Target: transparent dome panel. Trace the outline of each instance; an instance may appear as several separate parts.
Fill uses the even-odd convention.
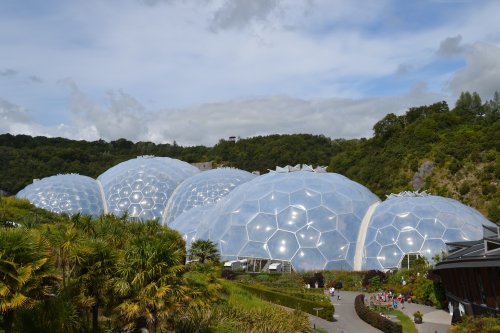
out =
[[[322,232],[331,231],[337,229],[337,215],[328,209],[321,206],[321,207],[314,208],[308,211],[308,224],[312,226],[316,229]]]
[[[327,260],[345,259],[349,245],[349,242],[337,231],[329,231],[321,234],[319,243],[318,248],[320,250]]]
[[[296,234],[299,244],[302,248],[313,247],[317,247],[319,240],[320,236],[320,232],[314,228],[310,226],[307,225],[302,228],[296,232]]]
[[[438,238],[442,237],[443,233],[444,233],[445,229],[444,225],[436,218],[430,219],[432,218],[427,218],[420,220],[420,221],[417,227],[417,228],[422,235],[425,239],[430,238]]]
[[[220,240],[221,253],[225,255],[237,255],[238,253],[248,240],[246,233],[246,228],[243,226],[230,226]]]
[[[276,214],[280,212],[289,206],[290,206],[289,194],[281,192],[274,191],[259,199],[260,211],[272,214]]]
[[[393,244],[394,245],[383,246],[380,252],[378,257],[379,261],[384,268],[397,268],[399,265],[401,261],[403,256],[403,252],[401,251],[397,245]]]
[[[400,249],[405,253],[415,253],[419,251],[421,247],[424,240],[422,236],[415,230],[408,231],[402,231],[399,236],[397,243]]]
[[[304,248],[299,250],[291,260],[294,270],[299,271],[310,271],[324,268],[326,264],[326,260],[317,248]]]
[[[307,188],[294,192],[290,193],[290,201],[291,205],[293,205],[303,209],[311,209],[320,206],[322,202],[321,194],[315,191],[308,188]]]
[[[382,228],[377,231],[376,240],[377,243],[381,245],[385,245],[394,244],[397,240],[399,236],[399,231],[395,228],[392,226],[388,226],[383,228]]]
[[[270,256],[267,250],[267,246],[266,243],[250,241],[245,244],[245,245],[241,250],[239,254],[240,257],[246,257],[257,258],[268,259],[271,257]]]
[[[444,241],[440,239],[428,239],[424,241],[424,242],[420,253],[425,256],[427,260],[431,263],[435,260],[431,259],[437,254],[441,254],[443,252],[447,253],[446,252],[446,246]]]
[[[277,216],[278,225],[280,229],[294,232],[303,227],[307,224],[307,215],[305,210],[301,208],[292,206],[289,206],[283,210]]]
[[[276,217],[275,215],[260,213],[253,218],[246,226],[248,231],[248,235],[250,240],[264,242],[268,240],[274,233],[277,229],[276,221]]]
[[[270,255],[271,255],[272,259],[286,260],[290,260],[297,251],[299,247],[296,237],[293,233],[279,230],[271,237],[267,243]]]

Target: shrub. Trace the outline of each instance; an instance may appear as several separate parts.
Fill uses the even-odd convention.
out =
[[[318,312],[318,316],[329,321],[333,321],[334,307],[329,301],[315,301],[294,296],[283,292],[282,290],[276,291],[253,285],[249,285],[239,284],[242,288],[261,298],[273,303],[300,310],[310,314],[316,315],[314,308],[324,308]]]
[[[221,274],[221,277],[228,280],[233,280],[235,279],[237,274],[234,271],[226,269],[227,270],[223,270]]]
[[[355,310],[359,317],[370,325],[386,333],[402,333],[402,326],[399,324],[391,321],[381,316],[377,313],[369,309],[364,303],[364,296],[365,295],[361,294],[355,297]]]

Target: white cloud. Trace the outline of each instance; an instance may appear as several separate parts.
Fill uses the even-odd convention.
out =
[[[500,46],[486,43],[477,43],[472,46],[472,50],[466,54],[466,66],[462,69],[455,73],[451,79],[449,84],[452,91],[457,95],[464,91],[477,92],[485,99],[492,98],[495,91],[500,91]]]
[[[9,116],[9,124],[0,125],[3,131],[22,128],[31,133],[109,140],[124,137],[131,140],[176,141],[186,144],[212,144],[229,135],[251,136],[260,134],[308,132],[337,137],[369,136],[374,122],[389,112],[400,112],[408,107],[446,99],[464,89],[490,92],[498,74],[495,60],[500,32],[500,20],[495,19],[500,3],[486,0],[484,5],[450,4],[446,13],[432,13],[441,19],[429,25],[424,17],[420,28],[409,29],[401,18],[394,16],[397,1],[289,0],[205,0],[127,0],[120,2],[93,0],[78,2],[49,1],[45,11],[23,16],[2,14],[0,1],[0,31],[9,32],[0,35],[0,97],[31,110],[32,121],[21,121]],[[455,69],[441,69],[442,62],[459,60],[466,55],[466,67],[454,75]],[[413,90],[404,96],[393,91],[394,87],[400,91],[426,83],[427,87]],[[70,76],[69,90],[55,83]],[[387,30],[387,23],[391,26],[401,25],[402,29]],[[32,119],[43,119],[43,126]]]

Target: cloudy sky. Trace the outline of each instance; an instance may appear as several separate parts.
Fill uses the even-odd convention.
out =
[[[446,100],[452,106],[461,90],[477,91],[487,101],[500,86],[500,1],[494,0],[138,0],[22,0],[0,0],[0,133],[58,136],[88,140],[125,138],[133,141],[176,142],[182,145],[214,145],[219,139],[234,135],[244,137],[277,133],[313,133],[335,138],[371,137],[373,124],[389,112],[402,114],[410,107]]]

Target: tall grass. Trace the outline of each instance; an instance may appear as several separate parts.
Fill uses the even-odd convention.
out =
[[[225,302],[208,308],[196,307],[191,308],[175,323],[176,332],[205,333],[211,332],[222,333],[231,333],[242,332],[255,333],[259,332],[268,333],[288,332],[293,333],[312,332],[311,326],[308,317],[304,313],[297,311],[290,312],[254,297],[250,293],[231,283],[225,282],[224,285],[228,294],[228,296]]]

